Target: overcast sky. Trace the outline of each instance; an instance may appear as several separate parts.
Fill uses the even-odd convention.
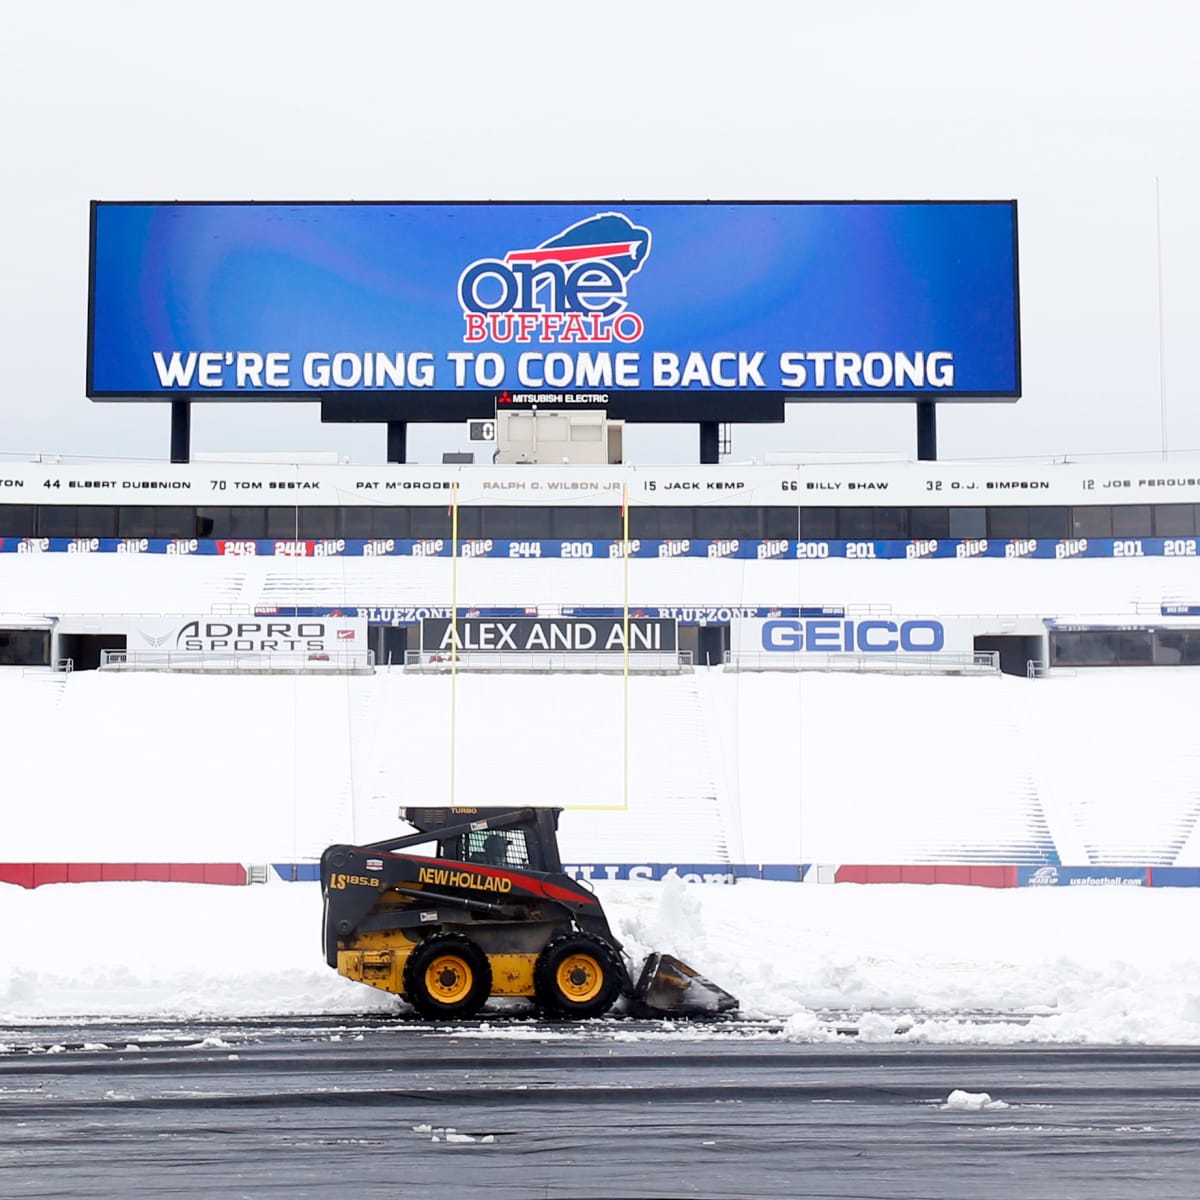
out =
[[[1200,453],[1200,230],[1200,6],[1188,1],[1025,0],[622,2],[586,6],[550,0],[424,4],[391,2],[63,0],[7,6],[0,50],[0,241],[3,369],[0,452],[164,459],[170,450],[168,406],[95,404],[84,397],[88,230],[90,199],[1011,199],[1019,201],[1023,396],[1018,403],[942,408],[938,445],[941,458]],[[193,406],[192,452],[330,450],[366,463],[385,459],[383,427],[320,424],[318,405],[228,405]],[[912,404],[791,406],[787,424],[733,427],[733,460],[782,449],[916,453]],[[638,462],[696,461],[696,427],[635,426],[626,434],[627,457]],[[412,427],[409,459],[435,463],[444,450],[468,448],[464,426]]]

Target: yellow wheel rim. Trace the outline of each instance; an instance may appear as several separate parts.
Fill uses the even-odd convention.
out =
[[[443,954],[433,959],[426,969],[424,979],[426,989],[430,997],[443,1004],[454,1004],[463,1000],[470,993],[473,983],[473,974],[469,965],[462,957],[452,954]]]
[[[555,977],[558,989],[565,998],[577,1003],[585,1003],[594,999],[600,994],[604,983],[604,973],[599,963],[593,956],[583,953],[576,953],[565,957],[557,966]]]

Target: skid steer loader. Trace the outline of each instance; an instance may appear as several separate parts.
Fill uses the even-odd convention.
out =
[[[737,999],[670,954],[650,954],[634,980],[596,895],[562,871],[557,842],[558,808],[402,808],[399,814],[417,833],[364,845],[333,845],[321,857],[321,879],[324,902],[324,948],[329,965],[348,978],[404,997],[418,1013],[429,1018],[467,1017],[477,1012],[489,997],[528,997],[548,1016],[583,1018],[602,1015],[623,995],[631,1015],[700,1016],[735,1010]],[[435,858],[409,853],[409,847],[437,842]]]

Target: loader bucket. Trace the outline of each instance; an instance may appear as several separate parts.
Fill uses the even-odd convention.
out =
[[[632,1011],[636,1016],[707,1016],[735,1010],[739,1005],[736,998],[678,959],[668,954],[652,953],[645,961],[632,996]]]

